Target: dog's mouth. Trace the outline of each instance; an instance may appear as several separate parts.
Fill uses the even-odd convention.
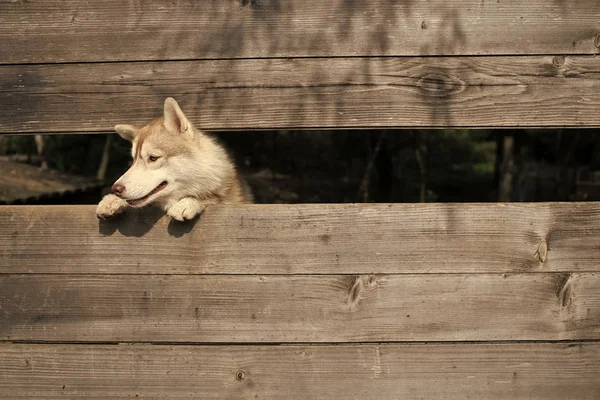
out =
[[[163,190],[167,185],[167,181],[163,181],[163,182],[159,184],[156,188],[146,195],[140,198],[131,200],[126,200],[129,205],[132,206],[136,206],[142,204],[152,196]]]

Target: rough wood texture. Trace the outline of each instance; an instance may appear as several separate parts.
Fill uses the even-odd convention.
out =
[[[229,399],[384,399],[437,399],[454,400],[475,399],[498,400],[597,400],[600,386],[600,344],[594,343],[536,344],[469,344],[301,346],[155,346],[133,345],[106,346],[64,345],[0,345],[0,389],[5,398],[143,398],[169,399],[176,398]]]
[[[600,202],[583,203],[473,204],[286,205],[212,206],[195,222],[178,223],[151,211],[133,212],[111,221],[97,221],[94,206],[0,206],[0,273],[62,273],[143,274],[150,273],[171,274],[302,274],[439,273],[589,272],[600,271]]]
[[[525,2],[518,0],[487,1],[475,0],[379,0],[373,1],[319,0],[287,1],[275,0],[219,0],[185,1],[157,0],[151,2],[112,0],[92,1],[64,0],[22,1],[2,0],[0,6],[0,63],[9,63],[227,58],[322,56],[524,54],[595,54],[599,52],[597,35],[600,31],[600,3],[596,0],[532,0]]]
[[[600,126],[600,58],[591,56],[530,56],[522,57],[293,59],[192,61],[183,62],[0,66],[0,132],[9,133],[70,132],[110,132],[116,123],[143,123],[160,115],[165,97],[172,96],[179,100],[188,115],[199,127],[210,130],[291,128],[414,127],[497,127]]]
[[[211,276],[55,275],[0,275],[0,340],[23,341],[152,342],[247,343],[433,341],[526,340],[561,340],[600,339],[600,274],[539,274],[508,275],[463,275],[459,274],[425,275],[264,276],[230,275]]]

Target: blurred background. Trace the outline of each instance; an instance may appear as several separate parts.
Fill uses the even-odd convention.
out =
[[[548,201],[573,201],[600,200],[600,134],[595,130],[393,130],[225,132],[215,134],[228,148],[253,189],[257,203],[439,202]],[[130,165],[129,143],[112,134],[106,135],[0,136],[0,204],[94,204],[109,190],[110,186]]]

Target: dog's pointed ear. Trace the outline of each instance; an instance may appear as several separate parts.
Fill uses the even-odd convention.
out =
[[[168,131],[177,134],[182,134],[190,138],[194,137],[193,129],[191,124],[183,112],[178,104],[173,98],[169,97],[164,101],[164,124]]]
[[[114,128],[117,133],[124,139],[129,141],[132,142],[136,136],[137,136],[138,132],[137,128],[132,125],[124,124],[119,124],[114,126]]]

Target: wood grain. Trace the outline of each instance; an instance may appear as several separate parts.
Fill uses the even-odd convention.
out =
[[[596,36],[600,31],[600,4],[595,0],[532,0],[525,3],[518,0],[487,1],[473,0],[422,0],[376,1],[315,0],[293,1],[269,0],[220,0],[186,1],[156,0],[151,2],[112,0],[91,1],[67,0],[21,1],[2,0],[0,7],[0,63],[41,63],[95,61],[286,57],[326,56],[470,55],[493,54],[595,54],[599,53]]]
[[[540,56],[536,57],[390,58],[227,60],[153,63],[128,63],[16,66],[0,66],[0,133],[74,132],[110,132],[117,123],[144,124],[161,114],[165,97],[174,96],[198,127],[209,130],[298,128],[417,127],[505,127],[600,126],[600,57],[562,57]]]
[[[600,274],[538,274],[508,275],[464,275],[460,274],[410,275],[258,276],[236,275],[207,276],[131,275],[0,275],[0,340],[20,341],[149,342],[240,343],[282,343],[425,341],[537,340],[561,340],[600,339]]]
[[[155,346],[133,345],[105,346],[69,345],[0,345],[0,389],[6,398],[123,398],[282,399],[436,399],[457,400],[469,399],[510,400],[597,400],[600,383],[600,343],[577,343],[563,344],[531,343],[527,344],[480,344],[292,346]]]
[[[418,273],[487,273],[600,271],[600,202],[581,203],[461,204],[291,205],[212,206],[196,221],[180,224],[149,209],[133,212],[111,221],[97,221],[94,206],[0,206],[0,273],[9,273],[194,274],[313,274]]]

